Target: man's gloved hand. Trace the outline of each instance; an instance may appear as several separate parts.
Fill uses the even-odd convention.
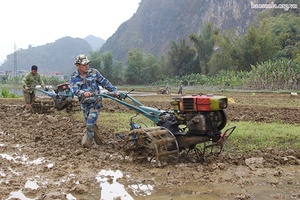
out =
[[[125,99],[127,96],[128,95],[124,93],[120,93],[119,91],[118,98],[119,99]]]
[[[85,91],[82,95],[81,99],[81,103],[87,103],[87,104],[96,102],[97,101],[97,97],[94,93],[89,91]]]

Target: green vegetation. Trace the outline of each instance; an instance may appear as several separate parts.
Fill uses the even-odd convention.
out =
[[[236,129],[230,138],[226,146],[227,151],[232,151],[245,152],[265,149],[272,148],[280,150],[295,149],[300,149],[300,135],[299,137],[300,127],[297,125],[286,124],[274,123],[267,123],[245,122],[229,122],[227,127],[236,126]]]
[[[256,66],[252,66],[252,71],[248,75],[247,81],[251,81],[247,84],[254,86],[256,88],[273,90],[286,89],[290,88],[291,89],[295,89],[299,87],[300,79],[299,75],[300,73],[300,62],[289,61],[285,60],[278,60],[273,62],[267,61]]]
[[[19,96],[11,93],[9,91],[7,88],[2,88],[4,89],[0,90],[0,98],[19,98]]]
[[[264,10],[256,19],[257,23],[249,28],[247,32],[243,35],[236,34],[237,30],[231,30],[221,33],[216,29],[213,28],[213,24],[207,23],[201,30],[200,34],[191,33],[188,38],[181,38],[179,42],[171,41],[170,48],[165,55],[158,58],[149,53],[136,49],[132,49],[128,54],[127,66],[123,66],[119,61],[114,63],[111,53],[106,52],[101,55],[94,51],[91,57],[92,63],[95,63],[96,67],[114,83],[121,85],[125,84],[132,85],[149,85],[153,86],[169,84],[177,86],[181,82],[184,86],[199,85],[210,87],[216,87],[241,89],[267,90],[271,91],[276,90],[299,90],[300,86],[300,26],[298,22],[300,21],[300,16],[298,12],[291,12]]]

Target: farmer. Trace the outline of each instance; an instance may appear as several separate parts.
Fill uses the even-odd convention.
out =
[[[182,91],[183,89],[182,84],[179,85],[178,94],[181,94],[182,96]]]
[[[81,108],[83,112],[84,118],[86,122],[87,134],[83,137],[82,142],[83,147],[91,147],[93,139],[94,138],[97,144],[94,133],[94,126],[96,123],[102,104],[101,105],[102,98],[97,94],[100,94],[100,90],[99,86],[101,86],[107,90],[116,93],[116,95],[119,95],[117,88],[112,85],[99,71],[93,68],[89,68],[90,61],[85,54],[79,54],[75,59],[75,63],[77,70],[70,75],[70,84],[73,92],[78,98],[81,103]]]
[[[35,99],[35,92],[34,88],[38,85],[40,85],[43,87],[45,86],[43,80],[42,81],[40,74],[36,71],[38,71],[38,67],[35,65],[34,64],[31,68],[31,72],[27,73],[22,80],[23,96],[24,94],[25,104],[25,110],[27,110],[27,111],[31,109],[31,102],[32,104],[34,97]]]
[[[169,84],[167,82],[167,85],[165,89],[166,89],[166,94],[170,94],[171,90],[171,88]]]

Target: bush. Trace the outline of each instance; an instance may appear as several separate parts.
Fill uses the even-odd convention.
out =
[[[18,98],[19,96],[15,94],[10,93],[8,89],[7,88],[3,88],[1,92],[0,90],[0,97],[3,98]]]

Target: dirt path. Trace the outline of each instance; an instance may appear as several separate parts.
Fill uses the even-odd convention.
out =
[[[85,127],[83,121],[71,115],[63,114],[47,115],[41,114],[23,113],[22,102],[15,100],[6,101],[2,99],[0,103],[0,199],[115,199],[231,199],[300,199],[300,150],[279,151],[272,149],[245,155],[223,154],[217,157],[210,157],[202,164],[189,162],[181,158],[178,162],[162,167],[158,167],[148,163],[134,163],[127,159],[122,157],[120,151],[120,143],[109,128],[102,124],[100,128],[106,144],[99,146],[95,145],[90,149],[83,148],[80,143]],[[300,124],[300,107],[295,106],[291,107],[287,105],[273,107],[269,105],[261,105],[257,106],[250,103],[243,102],[244,97],[236,97],[235,101],[239,103],[231,104],[228,110],[228,118],[233,121],[255,121],[268,123],[280,120],[285,123]],[[167,101],[157,102],[143,101],[146,105],[158,107],[165,109],[169,106]],[[108,104],[103,112],[115,109],[121,109],[117,104],[106,102]]]

